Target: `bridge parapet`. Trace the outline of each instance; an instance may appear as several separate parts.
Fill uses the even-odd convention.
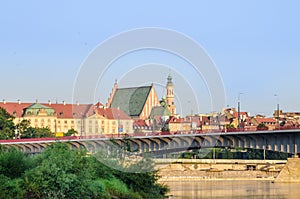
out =
[[[183,134],[151,135],[146,136],[144,135],[126,135],[126,137],[107,137],[103,136],[77,137],[76,136],[57,139],[53,138],[24,139],[14,140],[0,140],[0,144],[9,146],[14,146],[18,147],[23,151],[36,153],[37,152],[44,149],[48,145],[57,142],[68,142],[74,148],[83,147],[90,151],[95,151],[99,148],[108,149],[113,144],[122,148],[124,144],[127,144],[137,152],[142,153],[149,152],[162,154],[176,151],[184,151],[194,149],[220,147],[233,148],[237,147],[259,149],[290,153],[296,155],[300,153],[298,145],[300,145],[300,130],[278,130],[276,131],[235,132],[223,133],[221,132],[217,133],[195,134]]]

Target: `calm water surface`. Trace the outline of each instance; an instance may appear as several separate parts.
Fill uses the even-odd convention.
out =
[[[165,182],[170,188],[170,198],[182,198],[186,199],[199,198],[242,198],[265,199],[269,198],[292,199],[300,199],[300,184],[296,183],[274,183],[267,181],[208,181],[186,182],[182,182]]]

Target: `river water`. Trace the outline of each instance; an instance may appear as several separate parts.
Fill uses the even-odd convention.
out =
[[[232,198],[236,199],[241,198],[266,199],[270,198],[275,199],[275,198],[286,199],[300,199],[300,183],[273,183],[270,181],[197,181],[193,182],[181,181],[177,181],[175,182],[164,182],[170,187],[169,198],[179,199],[180,198],[188,199],[209,198],[216,198],[221,199],[228,198]]]

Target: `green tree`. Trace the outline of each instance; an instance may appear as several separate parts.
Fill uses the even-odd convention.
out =
[[[20,136],[22,138],[36,138],[37,136],[37,129],[33,127],[28,127],[25,131],[24,130]]]
[[[20,137],[23,138],[40,138],[51,137],[55,137],[55,134],[52,132],[51,131],[48,127],[36,128],[38,127],[29,127],[27,128],[22,132]]]
[[[16,128],[18,132],[18,135],[16,136],[20,136],[26,133],[27,130],[30,126],[30,120],[25,119],[24,118],[21,122],[16,125]]]
[[[101,198],[130,198],[134,199],[147,198],[163,198],[167,191],[167,187],[161,185],[156,182],[158,177],[156,172],[149,172],[153,166],[153,162],[147,159],[129,164],[122,164],[122,162],[118,162],[115,158],[111,160],[115,165],[119,164],[121,170],[116,170],[99,162],[96,156],[88,156],[85,150],[80,149],[72,151],[68,143],[62,143],[58,142],[48,147],[40,154],[33,156],[29,156],[14,148],[6,148],[0,144],[0,198],[76,198],[88,198],[92,199]],[[132,172],[142,172],[140,173],[134,173],[122,172],[122,167]]]
[[[24,185],[23,188],[25,191],[26,198],[83,198],[95,198],[102,195],[104,191],[104,185],[95,178],[95,172],[91,159],[86,157],[86,152],[82,150],[71,150],[67,144],[58,143],[50,146],[38,158],[38,166],[25,173]]]
[[[226,129],[235,129],[235,128],[233,124],[226,124]]]
[[[30,159],[26,156],[28,155],[24,153],[17,149],[13,147],[11,148],[7,148],[9,149],[3,148],[0,152],[0,174],[4,175],[12,179],[17,178],[22,176],[24,172],[30,168]]]
[[[267,124],[261,123],[257,126],[257,130],[268,130],[268,127],[265,125]]]
[[[146,160],[138,162],[134,164],[130,164],[126,169],[129,171],[135,171],[140,173],[131,173],[119,171],[115,171],[114,174],[117,178],[123,181],[129,188],[130,189],[140,194],[142,198],[164,198],[165,194],[168,192],[168,188],[165,186],[158,183],[157,182],[159,176],[157,175],[157,171],[149,171],[152,170],[154,166],[154,162],[149,159],[146,159]]]
[[[36,128],[37,133],[37,137],[39,138],[54,137],[55,137],[55,134],[52,132],[51,131],[49,127],[43,127],[41,128]]]
[[[170,132],[169,125],[166,123],[164,123],[162,128],[161,129],[162,132]]]
[[[13,179],[8,178],[8,177],[1,174],[0,175],[0,198],[11,199],[19,199],[23,198],[23,191],[21,187],[22,181],[22,179],[21,178]]]
[[[13,139],[15,136],[15,126],[13,120],[14,120],[14,116],[10,115],[6,110],[1,107],[0,108],[0,139]]]
[[[78,131],[75,130],[72,128],[68,130],[67,133],[64,133],[64,136],[74,136],[78,134]]]

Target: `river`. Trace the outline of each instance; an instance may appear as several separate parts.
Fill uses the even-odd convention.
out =
[[[296,183],[273,183],[270,181],[196,181],[192,182],[184,181],[177,181],[175,182],[164,182],[169,186],[170,190],[169,194],[169,198],[173,198],[194,199],[216,198],[220,199],[225,198],[236,198],[234,199],[242,198],[265,199],[271,198],[273,199],[277,198],[284,199],[300,199],[300,184]]]

